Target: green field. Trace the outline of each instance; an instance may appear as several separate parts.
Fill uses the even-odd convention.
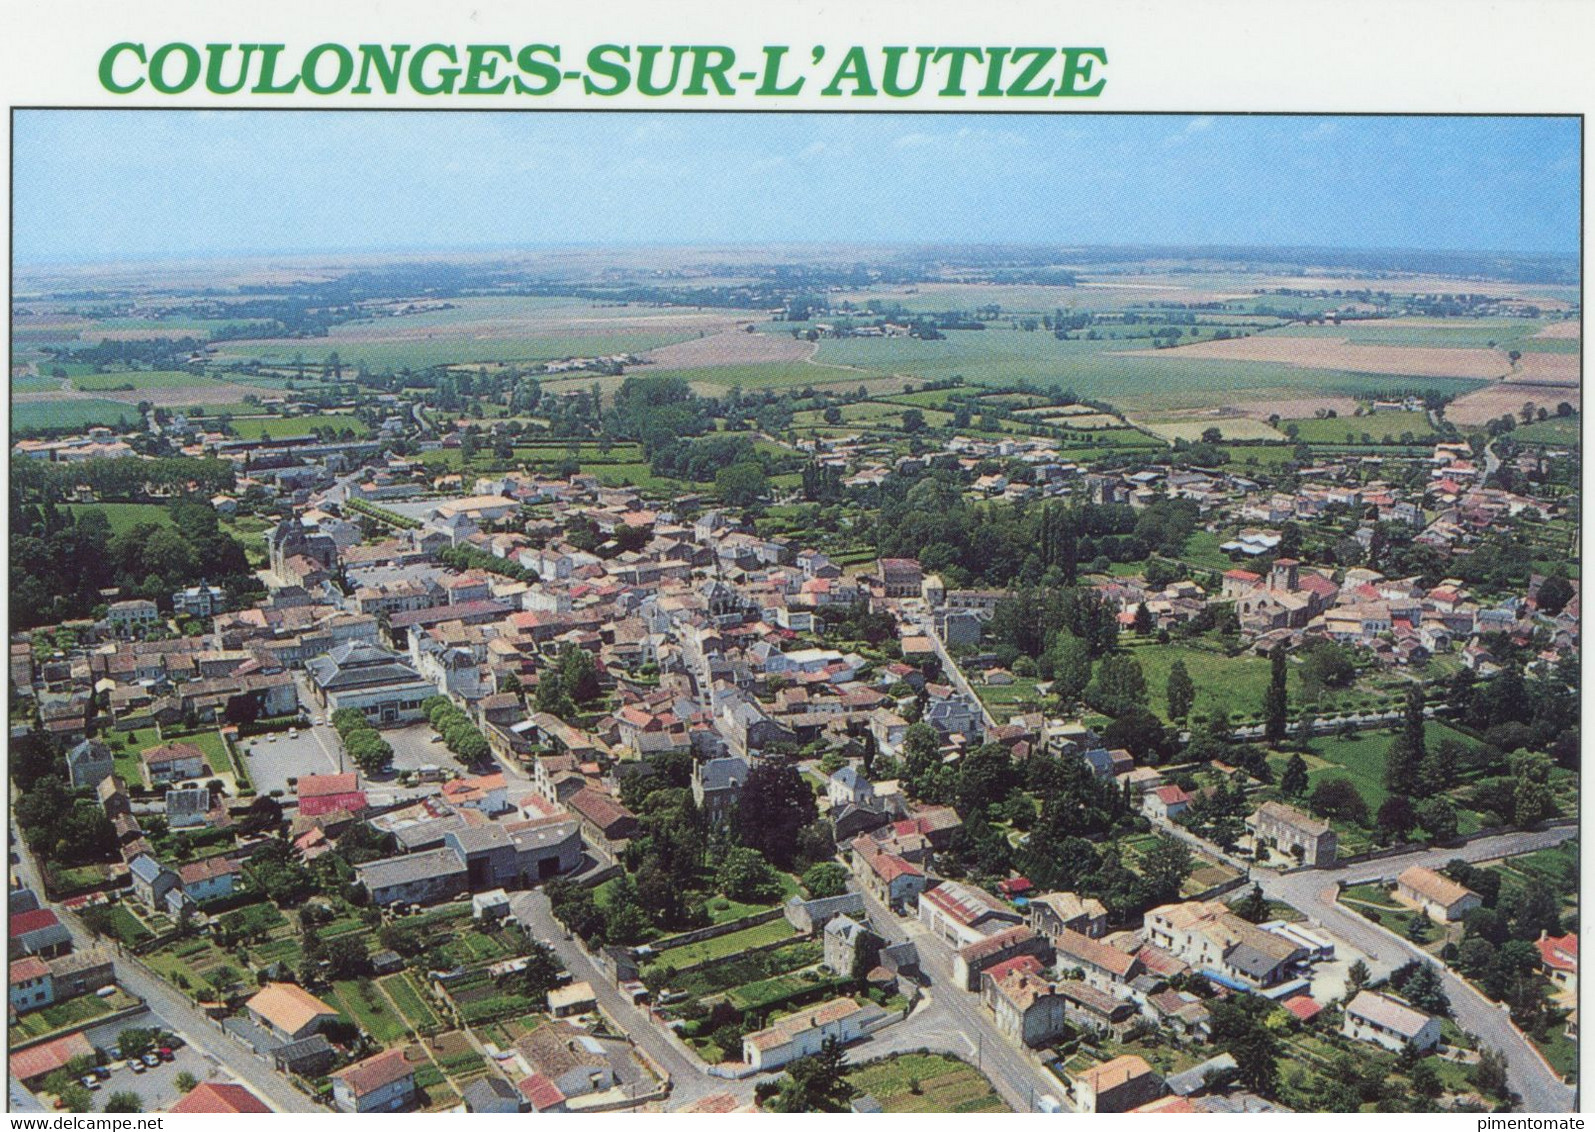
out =
[[[1387,411],[1360,416],[1281,420],[1282,431],[1288,424],[1296,427],[1298,440],[1308,443],[1327,444],[1358,444],[1366,433],[1376,444],[1387,436],[1397,441],[1408,432],[1419,441],[1436,435],[1426,413],[1419,411]]]
[[[1312,741],[1313,756],[1308,758],[1310,786],[1327,777],[1349,778],[1373,812],[1389,797],[1383,781],[1386,758],[1393,740],[1389,731],[1380,729],[1360,733],[1354,738],[1323,736]],[[1446,739],[1453,739],[1474,747],[1475,741],[1444,723],[1432,720],[1425,724],[1425,740],[1431,748]]]
[[[297,417],[277,418],[261,418],[234,422],[233,429],[243,439],[259,439],[263,433],[271,439],[305,435],[316,429],[332,428],[341,432],[345,428],[352,429],[356,436],[363,437],[369,434],[367,426],[354,415],[306,415]]]
[[[346,980],[334,982],[330,1000],[345,1014],[386,1047],[407,1038],[409,1030],[404,1018],[396,1012],[370,980]]]
[[[1265,422],[1243,417],[1229,417],[1220,419],[1199,418],[1173,421],[1138,419],[1136,423],[1168,441],[1180,439],[1192,442],[1199,441],[1208,429],[1218,429],[1222,440],[1237,441],[1261,440],[1268,441],[1285,441],[1285,437]]]
[[[1494,347],[1503,350],[1549,350],[1555,353],[1560,344],[1577,345],[1577,339],[1550,339],[1533,337],[1545,326],[1541,321],[1520,319],[1413,319],[1395,320],[1354,320],[1319,326],[1294,325],[1267,332],[1269,337],[1314,337],[1346,340],[1355,344],[1478,349]]]
[[[627,376],[650,377],[677,377],[699,386],[708,386],[721,390],[737,387],[744,389],[769,388],[803,388],[809,386],[842,386],[849,389],[856,388],[858,383],[887,376],[881,373],[861,372],[841,366],[792,361],[675,369],[650,368],[631,370]]]
[[[784,940],[796,934],[796,930],[785,919],[780,918],[711,939],[662,951],[657,954],[654,961],[668,964],[679,969],[695,964],[735,954],[746,949]]]
[[[318,368],[335,352],[345,367],[363,365],[376,372],[421,369],[439,365],[503,362],[541,362],[573,357],[589,357],[641,352],[695,337],[696,333],[615,333],[528,335],[505,334],[477,338],[466,333],[450,334],[441,330],[434,338],[371,340],[355,336],[354,330],[368,336],[370,328],[363,326],[338,333],[342,326],[312,344],[305,340],[241,340],[222,344],[220,357],[227,360],[256,360],[281,367],[299,360]]]
[[[886,1112],[943,1113],[1005,1113],[1012,1111],[990,1083],[977,1069],[956,1058],[943,1054],[907,1053],[871,1062],[849,1072],[846,1078],[859,1093],[874,1096]]]
[[[72,378],[73,387],[88,392],[122,389],[130,385],[136,390],[215,386],[220,383],[209,378],[184,371],[123,371],[86,374]]]
[[[435,1030],[441,1023],[408,973],[404,972],[378,980],[378,985],[398,1007],[411,1028],[419,1032]]]
[[[78,429],[93,425],[103,425],[113,427],[139,427],[142,419],[135,406],[127,403],[98,399],[75,399],[49,402],[14,402],[11,407],[13,430]]]
[[[1074,390],[1083,397],[1102,400],[1122,408],[1195,408],[1230,400],[1232,395],[1291,396],[1310,390],[1316,395],[1363,395],[1397,386],[1415,390],[1438,389],[1462,394],[1480,384],[1469,380],[1364,375],[1332,370],[1315,370],[1268,362],[1238,362],[1182,356],[1179,351],[1165,351],[1148,356],[1134,356],[1127,351],[1142,349],[1146,342],[1059,340],[1049,334],[993,328],[985,331],[950,331],[944,340],[847,338],[821,340],[815,360],[926,380],[946,380],[959,375],[972,384],[1009,385],[1022,378],[1039,387]]]
[[[173,525],[170,514],[164,505],[155,504],[105,503],[89,504],[71,504],[61,505],[61,509],[78,516],[97,511],[106,515],[113,534],[121,534],[140,524]]]
[[[1529,443],[1556,446],[1579,446],[1581,441],[1581,417],[1577,414],[1566,418],[1554,417],[1525,426],[1520,426],[1509,435],[1518,443]]]

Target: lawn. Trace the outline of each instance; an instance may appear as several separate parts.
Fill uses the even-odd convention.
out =
[[[174,526],[167,507],[159,504],[113,503],[96,503],[92,504],[71,504],[61,505],[61,509],[79,517],[96,511],[105,514],[113,535],[125,533],[140,524],[153,524],[163,526]]]
[[[1205,716],[1220,708],[1227,710],[1232,718],[1259,713],[1270,678],[1270,662],[1249,652],[1236,657],[1228,657],[1218,652],[1181,645],[1137,644],[1127,651],[1141,663],[1149,694],[1149,708],[1163,718],[1167,718],[1166,690],[1169,671],[1176,660],[1182,660],[1197,690],[1192,714]]]
[[[1262,440],[1269,441],[1283,441],[1285,437],[1265,422],[1245,417],[1232,417],[1217,419],[1198,417],[1194,419],[1170,420],[1166,421],[1141,419],[1136,422],[1165,440],[1181,439],[1190,442],[1200,441],[1207,430],[1217,428],[1223,440],[1234,441]]]
[[[1361,732],[1354,738],[1331,736],[1316,738],[1312,744],[1313,758],[1309,758],[1309,783],[1314,786],[1323,777],[1345,777],[1352,781],[1372,811],[1376,811],[1388,795],[1383,782],[1385,762],[1393,737],[1386,729]],[[1425,726],[1426,744],[1432,748],[1445,739],[1457,740],[1471,747],[1477,745],[1474,741],[1442,722],[1428,720]]]
[[[713,938],[659,952],[654,962],[666,963],[679,969],[710,960],[729,956],[750,948],[777,942],[797,934],[795,928],[782,917],[765,923]]]
[[[121,748],[111,745],[117,774],[130,784],[143,782],[143,770],[139,755],[151,747],[180,742],[195,745],[203,751],[212,774],[233,774],[233,768],[219,731],[209,730],[186,734],[174,730],[162,736],[152,727],[122,733],[127,746]]]
[[[384,1046],[389,1046],[409,1037],[409,1029],[404,1018],[387,1001],[369,979],[335,981],[331,996],[333,1003]]]
[[[874,1096],[886,1112],[943,1113],[1007,1112],[1011,1110],[987,1079],[978,1071],[957,1058],[940,1054],[909,1053],[897,1055],[866,1064],[848,1073],[845,1079],[861,1093]]]
[[[1512,440],[1518,443],[1526,443],[1578,447],[1581,442],[1581,417],[1576,414],[1566,418],[1554,417],[1525,426],[1518,427],[1511,435]]]

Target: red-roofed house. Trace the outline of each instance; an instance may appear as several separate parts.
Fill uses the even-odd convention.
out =
[[[225,1113],[269,1113],[273,1111],[243,1085],[227,1083],[204,1082],[194,1088],[167,1111],[174,1113],[216,1114]]]
[[[1163,820],[1172,820],[1189,807],[1192,798],[1183,788],[1173,785],[1166,785],[1152,790],[1143,795],[1143,810],[1150,817]]]
[[[64,1067],[75,1058],[83,1057],[94,1058],[94,1048],[82,1031],[11,1054],[9,1058],[9,1074],[25,1086],[32,1087],[51,1073]]]
[[[1559,937],[1549,937],[1543,930],[1536,944],[1545,974],[1555,983],[1570,995],[1577,994],[1578,962],[1578,934],[1569,933]]]
[[[612,795],[591,787],[586,787],[574,794],[567,802],[568,807],[580,817],[583,833],[590,844],[611,856],[622,848],[625,842],[636,834],[638,827],[636,816]]]
[[[334,1102],[338,1110],[346,1112],[375,1112],[396,1111],[410,1105],[416,1092],[414,1066],[406,1059],[402,1048],[388,1051],[349,1066],[332,1075]]]
[[[357,775],[352,771],[344,774],[308,775],[299,778],[297,786],[300,813],[308,818],[340,811],[358,814],[367,807],[366,795],[358,787]]]
[[[517,1082],[517,1088],[526,1099],[534,1112],[568,1112],[565,1096],[554,1082],[544,1074],[535,1073]]]
[[[1309,1023],[1324,1011],[1324,1005],[1305,994],[1298,994],[1280,1003],[1283,1007],[1303,1023]]]

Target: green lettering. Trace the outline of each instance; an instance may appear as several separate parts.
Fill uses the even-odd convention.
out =
[[[764,79],[755,93],[759,95],[774,96],[790,96],[798,94],[806,80],[802,76],[786,87],[779,86],[779,76],[782,60],[790,48],[783,46],[767,46],[763,49],[765,57]]]
[[[583,78],[583,86],[586,93],[609,96],[621,93],[630,87],[631,77],[629,68],[630,48],[621,45],[603,44],[594,47],[588,54],[587,68],[590,73]],[[611,80],[610,86],[601,86],[593,81],[592,73]]]
[[[995,47],[989,49],[986,83],[979,92],[980,97],[1000,97],[1003,93],[1001,85],[1001,71],[1006,57],[1011,49],[1004,47]]]
[[[441,67],[437,70],[437,82],[428,82],[424,70],[425,65],[432,55],[441,55],[451,64],[457,63],[457,53],[453,47],[445,44],[432,43],[421,46],[412,58],[409,68],[409,85],[419,94],[430,96],[453,93],[455,83],[460,73],[458,66]]]
[[[1105,48],[1063,48],[1064,68],[1056,92],[1058,97],[1094,97],[1099,95],[1105,85],[1105,79],[1099,78],[1092,84],[1093,61],[1105,65],[1107,61]],[[1091,83],[1082,87],[1080,83]]]
[[[1016,63],[1029,59],[1024,68],[1006,91],[1008,97],[1039,97],[1049,95],[1054,81],[1049,77],[1040,86],[1032,86],[1046,65],[1054,56],[1054,49],[1039,47],[1020,47],[1013,50],[1012,59]]]
[[[851,81],[854,85],[851,95],[855,97],[874,96],[877,92],[869,73],[867,58],[863,47],[855,46],[847,51],[842,64],[835,74],[831,83],[821,91],[821,96],[837,96],[841,94],[841,86],[844,81]]]
[[[360,94],[372,93],[369,81],[371,69],[375,67],[379,81],[387,94],[392,95],[397,93],[402,71],[402,61],[410,45],[391,45],[393,56],[390,62],[387,53],[387,48],[378,44],[364,44],[359,47],[362,58],[359,82],[349,93]]]
[[[521,48],[516,58],[517,69],[523,74],[530,75],[539,80],[541,85],[533,86],[516,77],[514,85],[518,94],[538,96],[549,94],[559,86],[562,77],[557,65],[560,60],[560,48],[545,44],[531,44]],[[546,55],[552,62],[546,62],[538,59],[537,55]]]
[[[163,94],[174,94],[187,92],[198,80],[202,69],[199,53],[193,46],[185,43],[173,42],[159,48],[151,55],[149,70],[149,80],[152,87]],[[173,54],[180,54],[184,69],[180,79],[176,82],[167,81],[165,73],[165,64]]]
[[[308,51],[301,65],[301,74],[305,88],[312,94],[323,95],[335,93],[347,86],[353,73],[353,58],[351,52],[341,44],[328,42],[317,45]],[[337,69],[331,82],[323,83],[318,80],[317,72],[321,59],[331,53],[337,61]]]
[[[274,84],[274,73],[278,58],[286,46],[282,44],[257,44],[262,54],[260,78],[250,92],[257,94],[292,94],[300,84],[300,76],[296,75],[288,82],[280,86]]]
[[[945,57],[949,61],[946,83],[939,93],[941,97],[963,96],[963,74],[965,62],[971,59],[978,63],[983,57],[982,49],[974,47],[944,47],[935,52],[932,58],[933,62],[940,63]]]
[[[510,83],[507,77],[494,81],[499,57],[508,62],[512,57],[509,47],[505,45],[467,45],[467,65],[464,83],[461,88],[461,94],[501,94],[508,90]],[[487,87],[481,86],[484,80],[493,84]]]
[[[917,93],[922,87],[933,48],[923,47],[913,49],[918,57],[918,68],[912,86],[903,86],[899,80],[899,69],[903,59],[910,49],[906,47],[886,47],[882,49],[886,57],[882,80],[882,88],[887,95],[893,97],[907,97]]]
[[[102,56],[99,68],[99,79],[103,87],[112,93],[119,94],[131,93],[139,89],[146,80],[141,76],[129,84],[117,83],[114,72],[118,56],[125,52],[131,52],[141,64],[148,62],[143,45],[129,42],[122,42],[113,45]]]
[[[712,81],[718,93],[724,96],[731,96],[734,92],[733,86],[726,77],[726,73],[735,61],[735,53],[730,48],[721,46],[694,46],[689,49],[693,56],[693,67],[690,81],[682,92],[684,96],[702,96],[708,94],[707,83]]]

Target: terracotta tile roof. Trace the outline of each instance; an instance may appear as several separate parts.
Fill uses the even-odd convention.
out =
[[[1464,886],[1429,868],[1415,865],[1409,867],[1397,876],[1398,885],[1408,888],[1419,895],[1448,908],[1467,895],[1477,895]]]
[[[354,792],[358,790],[358,780],[355,771],[341,774],[314,774],[299,777],[296,788],[298,795],[301,799]]]
[[[245,1003],[246,1008],[285,1033],[296,1033],[320,1015],[334,1016],[339,1012],[294,983],[269,983]]]
[[[28,956],[11,962],[8,969],[9,985],[14,986],[27,981],[44,977],[50,974],[50,970],[43,960],[36,956]]]
[[[355,1097],[362,1097],[414,1073],[414,1067],[405,1057],[403,1049],[390,1050],[349,1066],[333,1075],[334,1079],[342,1079]]]
[[[193,1089],[167,1111],[175,1113],[268,1113],[273,1111],[244,1086],[236,1084],[204,1082]]]
[[[1152,1070],[1146,1061],[1137,1055],[1124,1055],[1083,1071],[1075,1078],[1098,1095],[1151,1074]]]
[[[1310,1021],[1321,1013],[1325,1009],[1324,1005],[1304,994],[1298,994],[1282,1002],[1281,1005],[1292,1014],[1304,1022]]]
[[[32,1078],[45,1075],[63,1067],[75,1058],[82,1056],[93,1057],[94,1048],[84,1034],[79,1032],[11,1054],[9,1060],[9,1072],[12,1077],[24,1082]]]
[[[1578,934],[1570,933],[1560,937],[1549,937],[1543,932],[1536,944],[1545,965],[1554,969],[1576,973],[1578,969]]]

